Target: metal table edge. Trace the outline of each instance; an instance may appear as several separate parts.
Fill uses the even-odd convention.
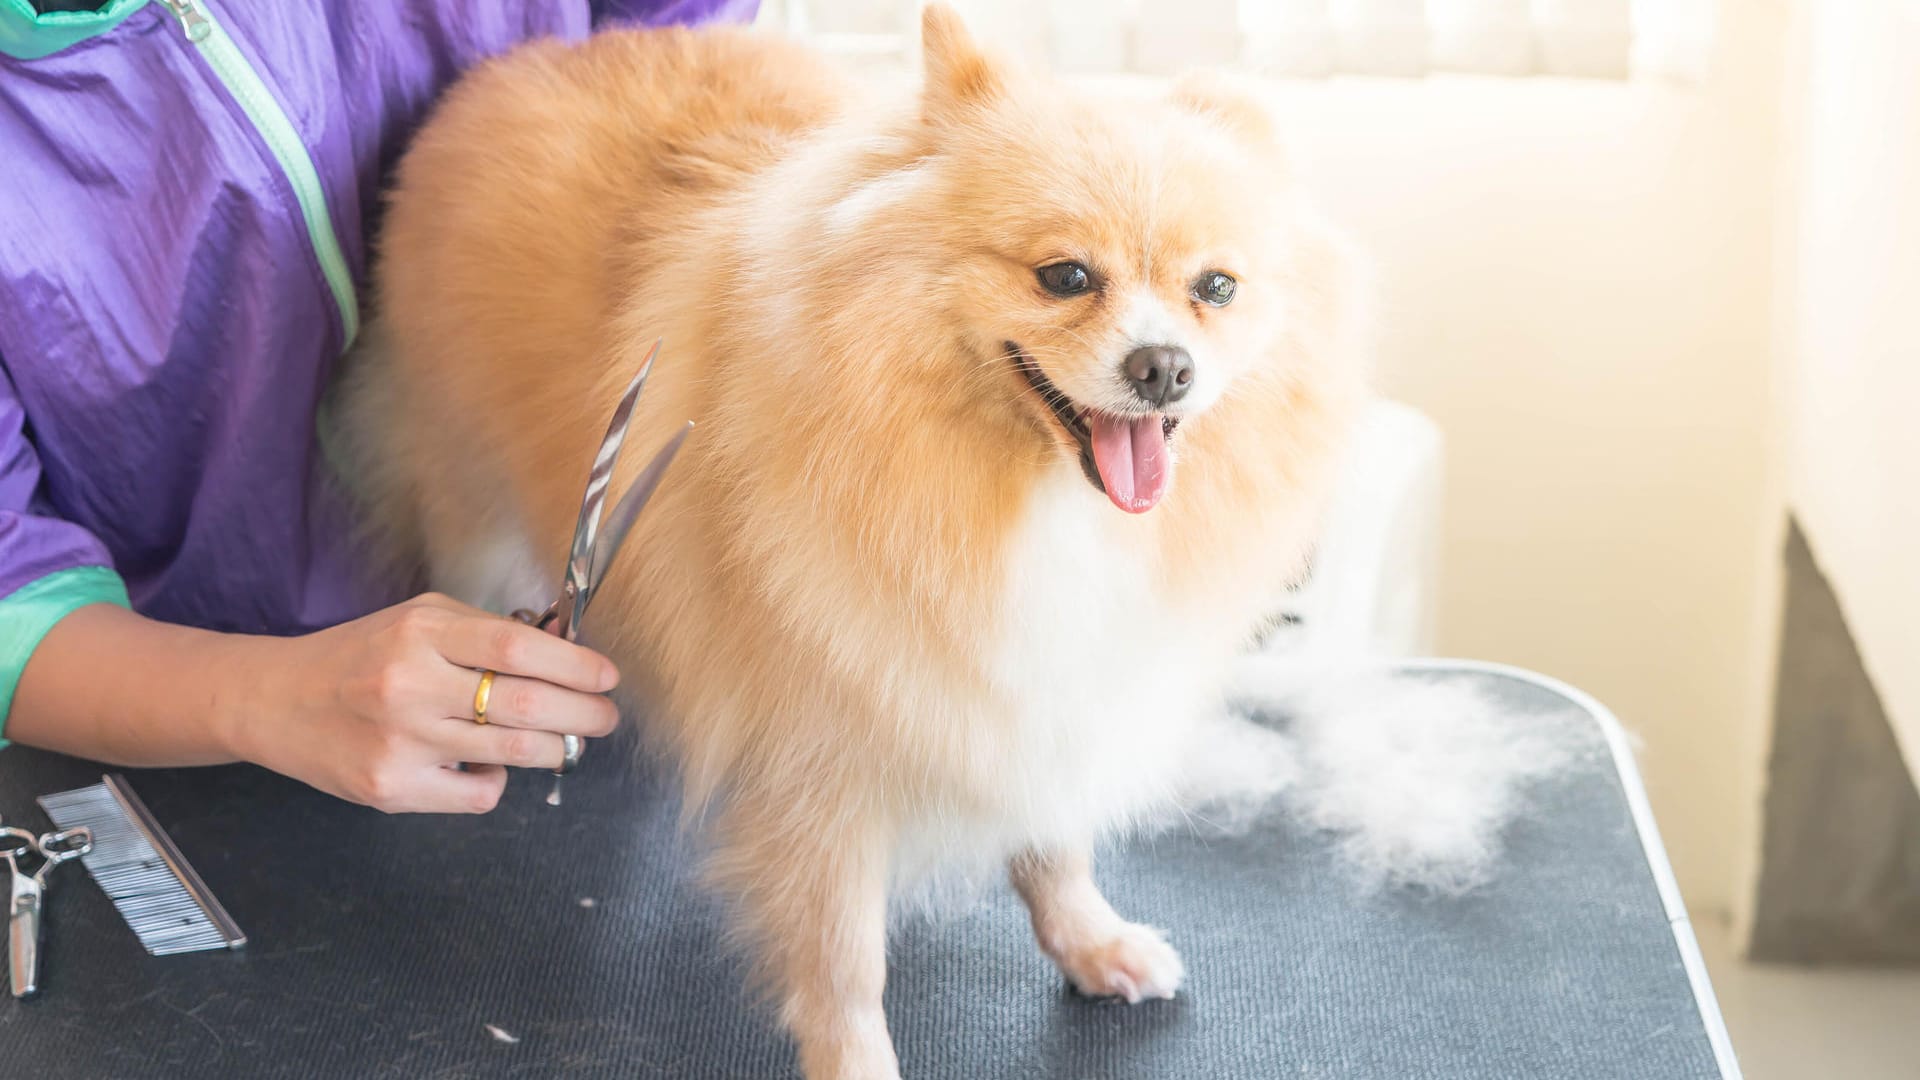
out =
[[[1661,837],[1635,760],[1629,735],[1613,712],[1591,695],[1559,679],[1513,665],[1481,660],[1434,657],[1396,659],[1392,665],[1399,670],[1425,672],[1471,672],[1524,682],[1556,694],[1591,716],[1604,736],[1644,854],[1653,877],[1710,1044],[1723,1080],[1744,1080],[1673,870]]]

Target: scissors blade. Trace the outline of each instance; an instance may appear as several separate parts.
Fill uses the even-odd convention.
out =
[[[638,399],[663,342],[656,340],[642,365],[619,400],[590,472],[574,534],[565,574],[567,591],[572,600],[572,617],[566,629],[578,633],[573,624],[584,610],[585,600],[591,593],[595,578],[593,556],[608,487]]]
[[[633,483],[608,515],[593,554],[593,566],[597,581],[603,581],[641,509],[645,506],[663,478],[665,472],[696,424],[688,420],[663,446]]]

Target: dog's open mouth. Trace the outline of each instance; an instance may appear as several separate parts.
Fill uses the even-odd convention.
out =
[[[1144,513],[1158,505],[1170,482],[1173,463],[1170,441],[1180,421],[1163,413],[1115,414],[1080,406],[1059,389],[1016,343],[1007,342],[1008,357],[1060,426],[1080,446],[1082,467],[1087,479],[1119,508],[1130,513]]]

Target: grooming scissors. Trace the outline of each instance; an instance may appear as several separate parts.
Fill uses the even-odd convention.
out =
[[[648,501],[694,425],[691,420],[681,427],[654,456],[614,507],[602,529],[602,517],[614,468],[621,452],[636,405],[663,342],[656,340],[642,365],[619,400],[593,462],[581,504],[564,573],[562,592],[542,611],[519,610],[513,617],[571,642],[577,640],[584,615],[640,511]],[[546,802],[560,805],[560,778],[577,766],[584,753],[584,740],[578,735],[564,735],[564,761],[556,771],[554,787]]]
[[[84,827],[35,835],[22,828],[0,826],[0,859],[4,860],[10,877],[9,924],[10,980],[12,996],[25,998],[37,993],[41,923],[49,872],[58,864],[88,853],[92,848],[92,832]],[[19,857],[31,853],[43,860],[39,868],[30,874],[20,867]]]

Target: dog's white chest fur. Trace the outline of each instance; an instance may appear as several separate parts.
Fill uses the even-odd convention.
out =
[[[1222,634],[1196,611],[1204,605],[1180,604],[1168,593],[1141,520],[1127,518],[1083,480],[1076,463],[1053,471],[1009,540],[1000,627],[988,671],[996,696],[1013,710],[1003,764],[1004,797],[1016,820],[1008,823],[1038,841],[1083,842],[1167,801],[1179,780],[1183,750],[1194,723],[1217,694]]]

